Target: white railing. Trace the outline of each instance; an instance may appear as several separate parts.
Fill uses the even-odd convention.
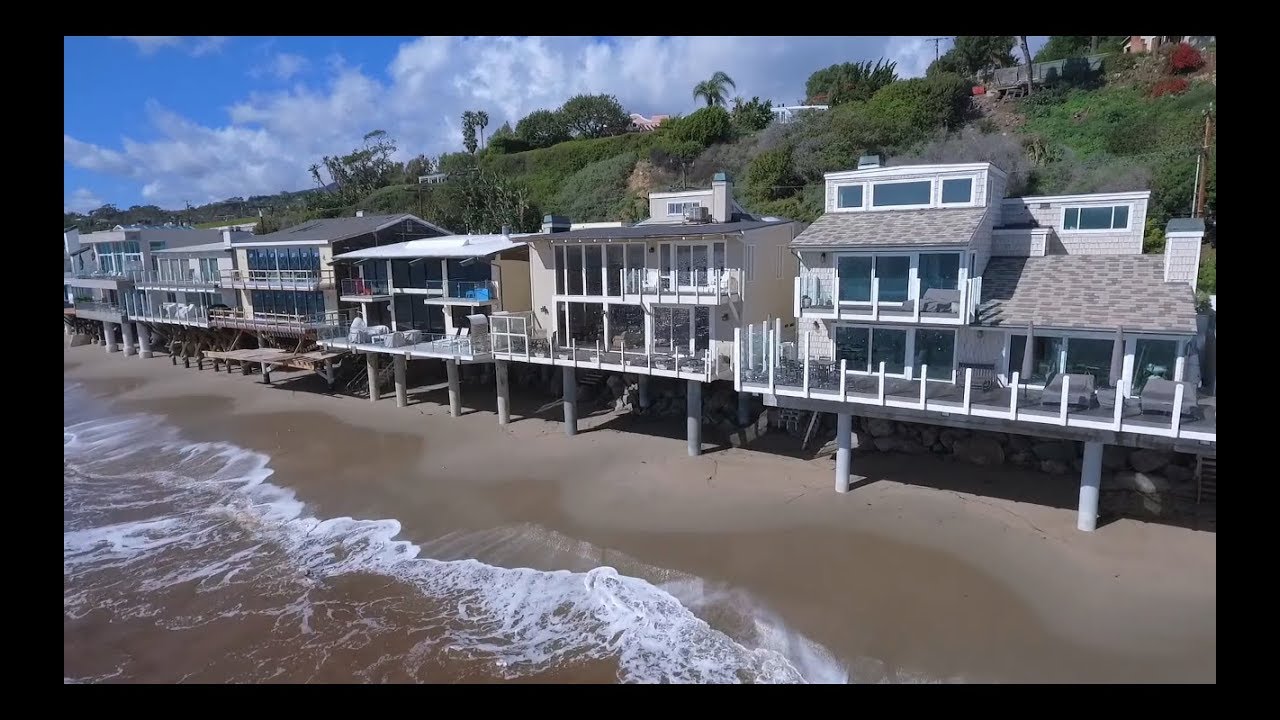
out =
[[[73,305],[76,311],[77,316],[86,315],[109,316],[118,321],[124,314],[123,309],[117,304],[93,301],[85,301],[77,300]]]
[[[1112,408],[1102,407],[1092,393],[1072,392],[1073,375],[1061,375],[1061,389],[1046,392],[1022,387],[1019,372],[1012,372],[1007,388],[993,388],[976,400],[973,395],[973,368],[967,368],[953,381],[928,379],[927,364],[900,374],[887,372],[886,363],[880,361],[872,372],[850,370],[846,358],[815,356],[810,350],[810,333],[802,335],[799,344],[782,341],[781,322],[752,325],[745,329],[735,328],[734,386],[741,391],[863,405],[870,405],[1039,424],[1167,437],[1191,441],[1216,443],[1216,423],[1193,422],[1189,428],[1183,418],[1183,401],[1188,385],[1178,381],[1168,418],[1146,412],[1125,414],[1126,397],[1132,385],[1132,368],[1127,366],[1119,384],[1106,392],[1115,394]]]
[[[187,273],[175,273],[163,270],[159,271],[151,270],[132,273],[130,277],[138,287],[144,289],[148,286],[169,287],[218,287],[221,283],[221,275],[209,276],[200,273],[190,268]]]
[[[488,334],[475,335],[463,334],[429,333],[416,330],[392,330],[388,328],[350,327],[354,316],[346,311],[339,311],[339,321],[317,330],[317,338],[321,345],[331,348],[356,349],[368,352],[389,352],[395,354],[464,359],[469,360],[487,358],[490,351],[490,338]]]
[[[155,302],[149,297],[139,298],[137,294],[124,295],[124,312],[130,319],[161,323],[198,326],[207,326],[209,308],[201,303]]]
[[[677,301],[684,299],[719,301],[725,298],[741,298],[743,286],[741,270],[708,268],[684,270],[661,270],[654,268],[618,269],[623,296],[642,296],[660,302],[666,299]],[[613,295],[610,288],[603,288],[606,293]]]
[[[909,280],[906,301],[889,301],[881,300],[880,277],[871,277],[869,298],[853,300],[840,298],[840,276],[807,272],[802,272],[793,282],[793,310],[796,317],[809,316],[835,319],[904,321],[931,324],[971,324],[975,319],[981,295],[981,278],[972,278],[957,284],[957,288],[935,288],[923,290],[921,279],[917,277]]]
[[[422,283],[404,287],[396,287],[395,292],[403,294],[425,295],[431,298],[458,300],[479,303],[497,302],[498,286],[495,281],[461,281],[429,280]]]
[[[221,281],[224,286],[252,289],[317,289],[324,285],[332,286],[333,276],[331,271],[297,270],[247,270],[235,269],[221,271]]]
[[[390,295],[389,284],[386,279],[362,278],[346,278],[341,280],[340,288],[340,295],[344,297],[362,297],[386,295]]]
[[[232,309],[213,309],[209,311],[209,324],[219,326],[251,330],[296,332],[312,330],[318,331],[338,324],[346,311],[334,311],[312,314],[289,314],[283,313],[249,312],[242,308]]]

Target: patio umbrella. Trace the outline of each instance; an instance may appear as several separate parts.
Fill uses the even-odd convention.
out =
[[[1032,373],[1033,363],[1034,327],[1034,323],[1029,323],[1028,325],[1021,370],[1021,380],[1025,383]]]
[[[1122,378],[1123,372],[1124,341],[1122,328],[1118,327],[1114,336],[1109,378],[1111,387],[1117,387]]]

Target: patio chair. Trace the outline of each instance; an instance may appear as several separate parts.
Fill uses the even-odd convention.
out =
[[[1179,384],[1183,385],[1184,392],[1180,411],[1181,415],[1196,418],[1199,412],[1195,388],[1188,382],[1180,383],[1156,377],[1148,378],[1140,394],[1140,408],[1142,413],[1156,413],[1168,415],[1172,414],[1174,407],[1176,389]]]
[[[986,363],[968,363],[960,362],[958,366],[960,377],[964,375],[965,369],[972,369],[971,389],[975,391],[989,392],[999,386],[999,381],[994,364]]]
[[[957,304],[960,299],[960,290],[950,290],[938,288],[930,288],[923,293],[921,311],[928,313],[955,313]]]
[[[1070,377],[1067,402],[1070,407],[1089,408],[1093,406],[1095,391],[1095,379],[1091,374],[1057,374],[1046,386],[1041,393],[1040,405],[1060,406],[1064,379]]]

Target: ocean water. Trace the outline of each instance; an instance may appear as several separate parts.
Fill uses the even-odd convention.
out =
[[[499,682],[845,683],[855,679],[847,663],[795,631],[746,593],[652,566],[541,527],[521,525],[468,533],[442,532],[437,538],[405,538],[395,518],[319,517],[289,489],[272,483],[271,457],[223,442],[190,442],[160,415],[125,413],[70,383],[64,389],[64,675],[65,682]],[[570,570],[535,570],[518,564],[529,557]]]

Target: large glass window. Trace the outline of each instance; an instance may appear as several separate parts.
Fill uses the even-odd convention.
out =
[[[603,295],[603,268],[602,253],[603,247],[598,245],[586,245],[583,249],[585,254],[586,292],[585,294],[595,296]]]
[[[616,351],[621,350],[643,352],[645,340],[644,310],[638,305],[615,304],[610,304],[609,313],[610,338],[608,349]]]
[[[863,204],[863,185],[848,185],[837,187],[837,208],[862,208]]]
[[[949,381],[953,380],[953,370],[955,354],[955,332],[950,330],[928,330],[920,329],[915,331],[914,359],[913,366],[918,373],[920,368],[927,365],[928,379]]]
[[[605,245],[606,259],[606,286],[607,294],[614,297],[621,295],[622,281],[622,276],[624,269],[624,245]]]
[[[560,340],[563,345],[567,346],[571,340],[576,341],[577,346],[585,348],[594,348],[597,342],[604,344],[606,340],[603,336],[603,305],[599,303],[588,303],[571,302],[560,304],[563,309],[562,322],[563,331],[560,335]]]
[[[880,362],[885,362],[885,374],[901,374],[905,372],[907,331],[903,330],[883,328],[874,328],[872,332],[871,360],[874,371],[878,372]]]
[[[1011,339],[1007,372],[1009,376],[1016,371],[1021,373],[1020,383],[1044,384],[1061,371],[1061,355],[1063,339],[1059,337],[1043,336],[1037,335],[1034,339],[1030,377],[1023,373],[1023,363],[1025,355],[1026,335],[1014,335]]]
[[[1108,386],[1114,341],[1110,339],[1068,338],[1066,342],[1066,373],[1093,375],[1096,386]]]
[[[942,204],[966,204],[972,202],[973,188],[973,180],[970,178],[961,178],[959,179],[947,179],[942,181],[942,193],[941,200]]]
[[[1129,225],[1129,205],[1118,205],[1116,206],[1086,207],[1069,207],[1064,210],[1064,230],[1127,230]]]
[[[1172,340],[1138,339],[1136,343],[1133,374],[1134,373],[1133,393],[1139,393],[1150,378],[1155,377],[1172,380],[1175,376],[1178,343]]]
[[[839,299],[843,302],[871,302],[871,283],[873,259],[871,256],[840,256],[837,262],[837,270],[839,277]]]
[[[922,253],[919,257],[918,275],[920,279],[920,287],[922,295],[931,289],[946,290],[956,290],[959,286],[960,253]]]
[[[566,247],[567,265],[567,294],[572,295],[583,295],[583,281],[582,272],[583,268],[582,247]]]
[[[883,183],[874,184],[872,192],[872,207],[912,206],[917,205],[929,205],[931,201],[932,181],[922,181]]]
[[[871,372],[870,359],[870,329],[865,327],[837,326],[835,331],[836,359],[844,359],[846,370],[865,372]]]
[[[879,289],[878,298],[879,302],[906,302],[909,295],[910,258],[906,256],[881,256],[876,258],[875,273],[879,283]]]

